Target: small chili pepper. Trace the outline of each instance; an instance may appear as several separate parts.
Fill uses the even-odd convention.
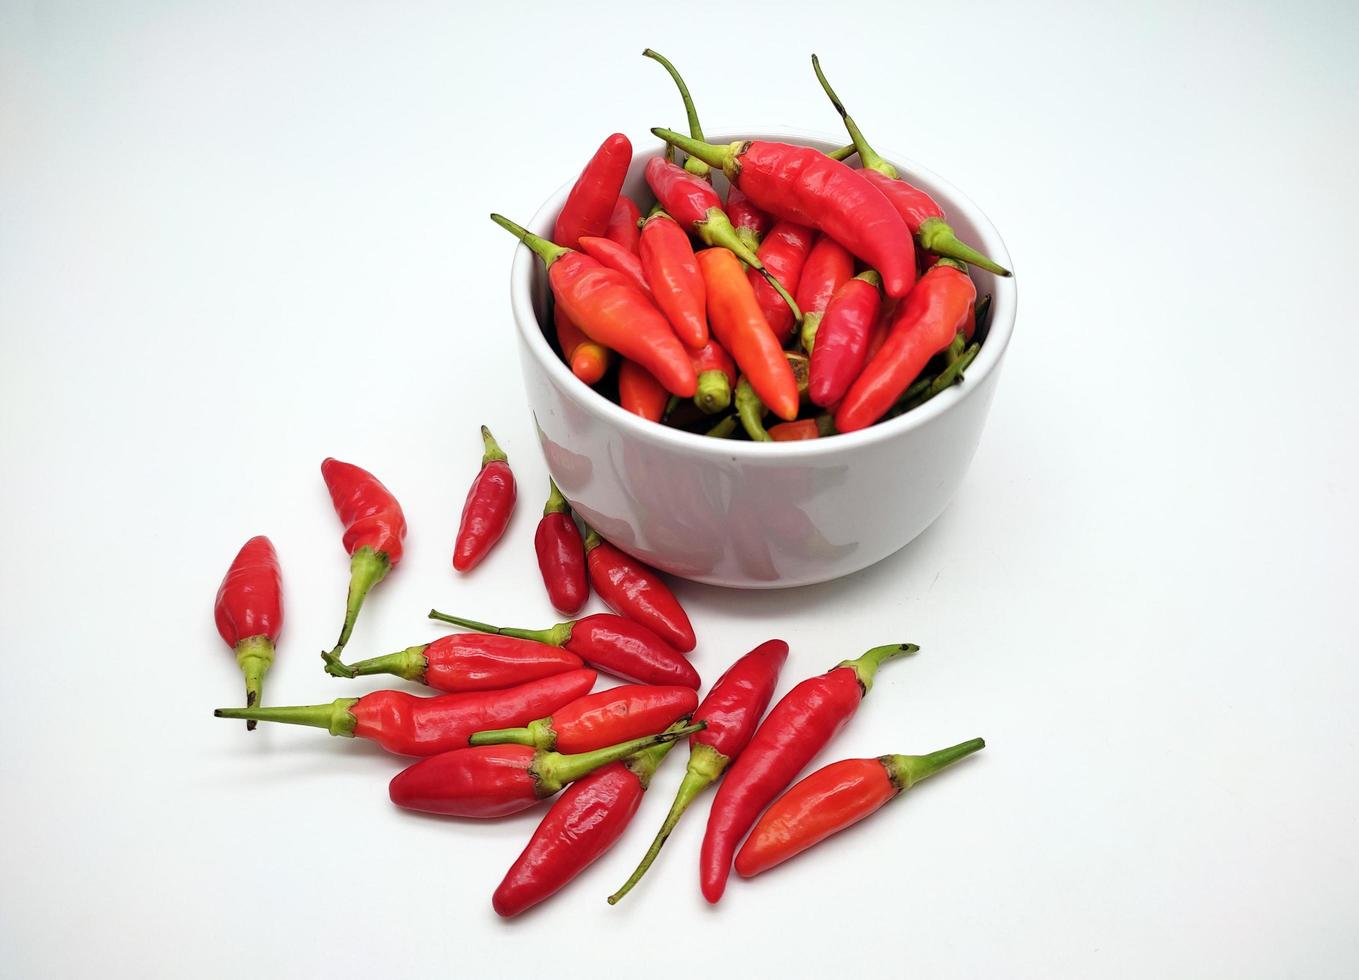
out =
[[[567,755],[516,745],[493,745],[459,749],[423,759],[397,774],[388,786],[391,801],[402,808],[443,815],[473,818],[492,818],[516,813],[556,794],[565,786],[602,767],[652,747],[670,742],[701,729],[699,725],[636,739],[590,752]]]
[[[492,214],[491,219],[512,233],[546,262],[552,292],[569,318],[594,341],[642,364],[672,393],[684,398],[693,397],[696,378],[687,354],[666,319],[626,277],[583,254],[559,247],[531,233],[500,215]]]
[[[575,249],[582,235],[606,235],[631,161],[632,148],[627,136],[615,132],[604,141],[578,177],[554,226],[552,240],[561,247]]]
[[[817,235],[812,228],[791,221],[779,221],[763,239],[757,252],[766,270],[789,290],[796,294],[804,266]],[[762,275],[753,270],[748,270],[748,275],[760,306],[777,339],[783,344],[791,337],[794,324],[792,311]]]
[[[736,364],[724,348],[713,339],[709,339],[701,348],[691,351],[691,359],[697,374],[696,393],[694,399],[696,406],[705,414],[713,414],[724,411],[730,404],[737,373]]]
[[[633,818],[656,769],[676,742],[672,741],[644,750],[620,762],[615,762],[573,783],[552,805],[524,849],[494,893],[491,905],[503,917],[515,916],[556,893],[614,845]],[[683,722],[677,722],[675,730],[685,727]]]
[[[482,561],[503,534],[512,515],[517,496],[516,483],[505,454],[497,444],[487,427],[483,425],[480,429],[484,445],[481,467],[467,494],[455,542],[452,563],[455,570],[462,572],[469,571]]]
[[[641,216],[639,206],[625,195],[620,194],[613,209],[604,237],[616,243],[634,256],[637,252],[639,237],[639,224]]]
[[[826,310],[817,334],[817,340],[810,361],[810,398],[817,406],[826,407],[839,401],[867,364],[867,350],[869,339],[878,321],[881,306],[880,277],[870,269],[846,283],[837,291]]]
[[[698,253],[698,260],[705,282],[710,328],[721,346],[728,351],[761,399],[781,418],[792,421],[798,413],[797,384],[780,344],[765,318],[750,284],[735,255],[725,248],[709,248]]]
[[[635,886],[652,864],[685,811],[698,795],[719,778],[749,743],[771,699],[788,653],[788,643],[775,638],[760,645],[737,660],[714,685],[693,716],[695,722],[707,722],[708,728],[690,738],[691,753],[686,771],[670,810],[646,854],[625,884],[607,900],[614,905]]]
[[[653,298],[651,288],[646,278],[638,255],[623,245],[608,238],[586,236],[582,236],[580,243],[581,250],[607,267],[625,275],[631,283],[648,297]]]
[[[752,877],[781,863],[868,816],[923,779],[986,746],[984,741],[978,738],[923,756],[889,755],[868,759],[849,759],[827,765],[795,784],[766,811],[735,858],[735,869],[744,877]]]
[[[478,631],[535,640],[564,648],[578,655],[587,663],[628,681],[645,684],[676,684],[696,689],[701,685],[699,676],[687,659],[650,630],[621,616],[606,614],[595,614],[576,620],[559,623],[547,629],[535,630],[494,626],[430,610],[430,618]]]
[[[914,242],[905,222],[881,192],[858,172],[812,148],[775,142],[743,140],[722,147],[696,141],[664,129],[652,129],[653,134],[716,167],[721,167],[729,180],[749,196],[753,203],[776,217],[811,226],[832,237],[882,275],[888,296],[904,296],[916,279]]]
[[[818,326],[825,311],[836,291],[854,276],[854,259],[850,252],[829,236],[820,235],[806,260],[795,297],[804,314],[800,340],[804,350],[811,355]]]
[[[871,425],[884,415],[935,355],[946,349],[962,328],[969,308],[975,301],[976,289],[966,271],[952,259],[941,259],[924,277],[896,311],[885,342],[851,386],[835,414],[835,426],[842,432],[850,432]]]
[[[855,660],[845,661],[826,673],[800,682],[777,703],[755,733],[746,751],[736,760],[713,801],[700,856],[701,891],[709,902],[716,905],[723,894],[736,848],[763,809],[771,802],[851,718],[869,690],[880,663],[919,650],[915,644],[893,644],[873,648]]]
[[[380,674],[390,674],[426,685],[441,691],[456,693],[504,689],[585,667],[577,655],[552,646],[518,638],[472,634],[453,634],[399,651],[350,664],[334,663],[327,665],[327,671],[334,676],[347,678]]]
[[[582,539],[570,512],[570,508],[554,481],[549,477],[549,496],[535,535],[535,550],[541,575],[553,606],[566,615],[572,615],[583,607],[589,596]]]
[[[587,693],[598,678],[595,671],[581,668],[502,690],[459,693],[423,697],[392,690],[377,691],[358,698],[344,698],[318,705],[215,710],[216,717],[249,719],[323,728],[333,735],[371,739],[391,753],[412,756],[430,756],[466,746],[468,738],[476,732],[494,728],[522,725],[557,710]]]
[[[659,422],[665,414],[670,397],[667,391],[647,370],[631,360],[625,359],[621,363],[618,377],[619,403],[625,410],[653,422]]]
[[[705,139],[695,106],[687,86],[679,72],[668,59],[648,47],[643,52],[643,56],[655,60],[665,68],[677,86],[683,102],[689,126],[690,136],[699,140]],[[684,169],[693,175],[711,182],[710,169],[707,164],[693,157],[685,159]]]
[[[254,707],[260,701],[263,679],[274,659],[274,647],[283,624],[282,581],[277,555],[270,539],[262,535],[250,538],[234,558],[217,592],[214,609],[215,622],[220,636],[235,652],[238,665],[245,676],[246,707]],[[256,726],[253,721],[247,721],[247,730],[254,730]]]
[[[554,321],[558,342],[565,360],[575,376],[588,385],[594,386],[602,379],[609,367],[612,352],[607,348],[589,339],[569,318],[560,304],[554,304]]]
[[[657,305],[667,317],[680,340],[690,349],[701,348],[708,342],[709,332],[705,309],[706,300],[704,283],[688,236],[668,214],[661,212],[648,218],[642,227],[638,255],[645,280],[651,284],[650,291]]]
[[[752,441],[773,441],[763,423],[767,408],[750,383],[749,379],[743,375],[738,381],[734,397],[736,413],[741,425]]]
[[[351,557],[351,575],[344,621],[336,646],[322,657],[326,662],[339,661],[367,594],[402,558],[406,523],[400,505],[383,484],[369,472],[355,465],[328,458],[320,466],[336,512],[345,527],[343,545]]]
[[[768,438],[775,442],[801,441],[819,438],[822,435],[817,419],[803,419],[798,421],[778,423],[768,429]]]
[[[774,222],[773,218],[753,205],[747,196],[734,185],[730,185],[724,208],[736,232],[738,237],[749,250],[757,251],[763,238],[773,226]],[[702,166],[707,168],[707,164],[690,157]]]
[[[1009,277],[1011,272],[959,240],[953,230],[944,219],[944,212],[928,193],[901,178],[896,168],[879,156],[867,142],[822,72],[817,55],[812,55],[812,64],[820,84],[840,116],[856,147],[863,169],[859,172],[884,194],[903,219],[911,233],[918,238],[922,248],[931,253],[974,264],[998,275]]]
[[[696,639],[689,618],[673,593],[657,573],[604,540],[595,529],[586,527],[585,545],[589,577],[594,590],[611,610],[644,627],[682,654],[695,649]]]
[[[527,745],[541,750],[574,753],[590,751],[623,741],[655,733],[681,718],[691,716],[698,702],[694,689],[681,686],[638,685],[621,686],[587,695],[525,726],[477,732],[469,740],[469,745],[512,744]]]

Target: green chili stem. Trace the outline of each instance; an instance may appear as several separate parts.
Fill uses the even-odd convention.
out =
[[[358,698],[345,698],[326,704],[303,706],[287,706],[252,708],[225,708],[214,710],[214,717],[275,722],[321,728],[327,730],[333,735],[353,737],[357,720],[350,710],[358,702]]]
[[[263,679],[272,664],[274,657],[274,646],[267,636],[257,635],[241,640],[236,647],[236,658],[244,677],[246,693],[246,707],[254,707],[259,704],[262,694]],[[256,725],[254,719],[247,722],[247,730],[255,731]]]
[[[705,139],[695,106],[686,83],[678,71],[669,60],[652,49],[648,48],[643,51],[643,56],[656,61],[670,74],[678,89],[684,105],[691,137],[701,141]],[[710,168],[708,164],[691,156],[685,161],[684,169],[704,179],[710,179]]]
[[[391,565],[386,553],[376,552],[370,547],[362,546],[351,555],[351,578],[347,598],[345,619],[336,645],[331,651],[320,654],[327,664],[340,663],[342,651],[350,638],[358,615],[366,596],[373,586],[384,579]]]
[[[871,689],[877,671],[881,664],[894,658],[915,654],[920,646],[910,643],[884,645],[870,649],[856,659],[843,661],[837,667],[848,667],[854,670],[865,693]]]
[[[890,777],[899,791],[904,791],[920,781],[955,763],[959,760],[985,747],[985,741],[980,738],[976,738],[924,755],[889,755],[881,757],[880,761],[887,769]]]
[[[497,224],[509,231],[539,256],[549,267],[556,261],[572,251],[557,245],[531,232],[502,215],[491,213],[490,218]]]
[[[864,168],[877,171],[891,178],[898,178],[898,173],[895,167],[885,161],[869,144],[824,75],[817,56],[812,54],[812,64],[817,77],[823,89],[841,118],[852,140]]]

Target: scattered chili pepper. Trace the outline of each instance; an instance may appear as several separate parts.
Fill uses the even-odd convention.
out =
[[[622,133],[614,133],[605,140],[582,171],[569,193],[568,198],[555,223],[552,238],[560,247],[575,249],[582,235],[600,236],[606,233],[631,162],[632,148],[629,140]]]
[[[553,293],[569,318],[593,340],[643,365],[672,393],[685,399],[694,396],[696,377],[687,354],[665,318],[622,274],[609,269],[590,257],[555,245],[497,214],[491,219],[511,232],[545,261]]]
[[[604,237],[614,242],[625,249],[631,254],[636,254],[638,246],[639,236],[640,209],[629,197],[620,194],[614,206]]]
[[[455,570],[462,572],[469,571],[482,561],[503,534],[512,515],[517,496],[516,482],[505,455],[485,425],[480,430],[484,445],[481,467],[467,494],[454,546],[452,563]]]
[[[603,378],[610,364],[611,350],[589,339],[569,318],[560,304],[554,304],[554,321],[558,342],[564,358],[575,376],[588,385],[594,386]]]
[[[734,397],[736,413],[742,427],[752,441],[763,442],[772,440],[763,423],[767,408],[754,389],[747,377],[743,375],[738,381]]]
[[[701,725],[631,740],[591,752],[567,755],[516,745],[492,745],[457,749],[419,761],[396,775],[388,787],[392,802],[403,808],[442,815],[475,818],[492,818],[516,813],[556,794],[568,784],[600,768],[651,747],[668,743],[701,729]]]
[[[893,644],[873,648],[857,659],[846,661],[824,674],[800,682],[777,703],[756,732],[745,752],[735,761],[713,802],[699,860],[703,896],[714,905],[722,896],[737,846],[765,807],[830,740],[852,716],[869,690],[880,663],[919,650],[915,644]]]
[[[572,615],[581,609],[589,597],[589,588],[586,576],[583,544],[568,504],[554,481],[549,477],[549,496],[535,534],[535,550],[541,575],[553,606],[566,615]]]
[[[880,277],[870,269],[846,283],[837,291],[826,310],[820,325],[810,364],[810,398],[817,406],[826,407],[840,400],[866,364],[869,339],[878,321],[881,306]]]
[[[259,703],[264,677],[274,660],[274,647],[283,624],[281,572],[275,550],[269,538],[261,535],[250,538],[234,558],[217,591],[214,609],[215,622],[220,636],[235,651],[237,662],[245,677],[246,707],[252,707]],[[247,721],[247,730],[254,730],[256,726],[253,721]]]
[[[663,386],[643,367],[631,360],[625,359],[621,362],[618,378],[619,403],[623,409],[653,422],[659,422],[664,415],[670,396]]]
[[[762,240],[757,253],[766,270],[789,290],[796,294],[804,266],[817,235],[812,228],[791,221],[779,221]],[[770,327],[781,344],[786,343],[793,333],[794,319],[790,308],[762,275],[754,270],[748,270],[748,275],[760,306]]]
[[[798,421],[778,423],[768,429],[768,438],[775,442],[801,441],[819,438],[822,434],[816,419],[803,419]]]
[[[788,643],[775,638],[760,645],[737,660],[714,685],[693,716],[695,722],[707,722],[708,728],[690,738],[691,753],[686,771],[670,810],[649,849],[627,882],[607,900],[614,905],[633,888],[653,863],[683,814],[696,797],[718,779],[749,743],[771,699],[788,653]]]
[[[549,645],[516,638],[475,634],[452,634],[428,643],[347,665],[338,662],[327,665],[327,671],[334,676],[350,678],[378,674],[389,674],[427,685],[438,690],[455,693],[504,689],[547,677],[583,668],[583,661],[576,655]]]
[[[613,240],[601,237],[583,236],[580,240],[580,249],[605,266],[625,275],[631,283],[648,297],[652,297],[652,290],[645,276],[639,256],[633,251]]]
[[[579,669],[549,676],[504,690],[457,693],[423,697],[392,690],[377,691],[358,698],[342,698],[328,704],[215,710],[215,717],[251,719],[322,728],[334,735],[372,739],[391,753],[413,756],[430,756],[466,746],[468,738],[477,731],[525,724],[554,711],[589,692],[597,677],[595,670]]]
[[[811,355],[818,326],[825,311],[836,291],[854,276],[854,259],[851,253],[829,236],[821,235],[813,246],[804,266],[795,297],[804,314],[800,340],[804,350]]]
[[[735,858],[735,869],[744,877],[751,877],[772,868],[868,816],[923,779],[984,747],[984,741],[978,738],[923,756],[889,755],[868,759],[849,759],[827,765],[795,784],[765,812]]]
[[[648,47],[643,52],[643,56],[653,59],[663,66],[675,83],[681,96],[685,110],[691,138],[701,140],[705,139],[695,105],[685,82],[679,72],[668,59]],[[710,169],[707,164],[693,157],[688,157],[684,164],[684,169],[693,175],[711,182]]]
[[[756,252],[763,238],[773,226],[774,220],[771,216],[755,207],[744,193],[734,185],[730,185],[728,191],[724,209],[740,240],[751,251]],[[690,157],[702,166],[707,168],[707,164]]]
[[[736,381],[737,372],[736,365],[730,354],[714,339],[710,339],[701,348],[691,351],[691,359],[697,374],[696,392],[693,403],[705,414],[713,414],[724,411],[731,403],[733,387]]]
[[[430,610],[430,618],[478,631],[535,640],[564,648],[578,655],[587,663],[628,681],[645,684],[676,684],[697,689],[701,683],[698,674],[686,658],[649,629],[621,616],[606,614],[595,614],[576,620],[559,623],[547,629],[535,630],[494,626]]]
[[[473,734],[468,745],[513,744],[526,745],[542,750],[575,753],[590,751],[623,741],[659,732],[680,718],[692,715],[699,701],[693,688],[675,685],[664,686],[637,684],[621,686],[587,695],[525,726],[483,731]]]
[[[592,587],[610,609],[646,628],[682,654],[694,650],[696,638],[688,616],[671,590],[657,573],[604,540],[595,529],[587,527],[585,542],[588,571]]]
[[[705,309],[705,287],[689,237],[668,214],[661,212],[648,218],[642,228],[638,255],[645,280],[651,284],[650,290],[654,300],[671,324],[680,340],[691,349],[701,348],[708,342],[709,332]]]

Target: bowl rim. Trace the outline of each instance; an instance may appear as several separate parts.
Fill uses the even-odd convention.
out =
[[[515,249],[510,278],[512,312],[524,346],[559,387],[586,410],[596,412],[640,438],[686,450],[740,461],[805,459],[872,446],[929,424],[984,388],[984,379],[997,370],[1012,337],[1017,309],[1017,275],[995,278],[987,338],[966,373],[966,380],[911,411],[857,431],[814,440],[760,443],[714,438],[655,423],[630,413],[575,377],[552,348],[533,308],[532,274],[539,259],[521,242]],[[880,150],[881,156],[933,194],[947,198],[949,214],[964,214],[978,233],[974,246],[1013,272],[1014,265],[1001,236],[985,213],[953,184],[907,157]],[[724,143],[742,139],[798,142],[825,150],[843,145],[843,140],[816,132],[782,128],[760,130],[741,135],[708,135],[709,142]],[[563,183],[537,210],[525,227],[537,234],[550,238],[551,226],[575,178]],[[659,146],[654,152],[634,153],[633,163],[661,153]]]

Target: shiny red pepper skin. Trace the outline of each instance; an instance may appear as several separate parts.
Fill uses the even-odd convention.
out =
[[[680,340],[691,350],[701,348],[708,342],[709,332],[705,309],[706,297],[704,283],[688,234],[668,214],[658,213],[647,219],[641,231],[638,255],[645,279],[651,286],[651,292],[657,305],[666,315]]]
[[[481,468],[469,489],[464,505],[453,553],[453,568],[460,572],[467,572],[481,562],[504,533],[513,511],[517,496],[516,483],[505,454],[497,444],[486,427],[482,425],[481,432],[485,447]]]
[[[535,535],[535,550],[541,575],[551,602],[563,614],[572,615],[581,609],[589,596],[583,544],[579,531],[571,515],[569,506],[561,494],[555,482],[549,478],[550,493]]]
[[[613,611],[645,627],[681,653],[693,650],[697,642],[689,618],[673,593],[657,573],[605,541],[592,529],[587,532],[585,544],[588,572],[594,590]]]
[[[612,210],[604,237],[623,247],[630,253],[635,255],[638,249],[640,230],[639,225],[641,216],[639,206],[625,195],[619,195]]]
[[[816,419],[804,419],[792,422],[783,422],[769,427],[768,432],[771,441],[777,442],[802,441],[817,439],[822,435]]]
[[[585,236],[580,239],[580,249],[607,267],[625,275],[632,284],[649,297],[654,299],[651,287],[643,271],[641,260],[635,252],[609,238]]]
[[[214,616],[219,635],[235,651],[238,664],[245,675],[248,707],[258,703],[264,676],[273,662],[275,645],[283,623],[282,580],[277,555],[270,539],[262,535],[253,537],[244,544],[232,562],[220,585],[214,604]],[[256,723],[248,721],[247,728],[253,730]]]
[[[912,234],[918,234],[923,223],[931,218],[943,219],[944,212],[928,193],[899,178],[893,178],[871,168],[858,171],[884,194],[904,221]]]
[[[644,368],[633,361],[624,359],[620,365],[618,380],[619,404],[624,410],[653,422],[661,422],[670,397],[662,385]]]
[[[683,168],[657,157],[649,160],[644,171],[646,180],[661,206],[683,229],[694,233],[709,220],[715,208],[724,215],[721,199],[709,183],[687,172]]]
[[[660,732],[679,719],[692,715],[699,701],[694,689],[678,685],[660,686],[635,684],[624,685],[587,695],[525,726],[479,732],[470,737],[470,745],[503,744],[521,744],[544,750],[571,753],[589,752],[619,742]]]
[[[566,248],[576,248],[581,235],[606,235],[631,160],[632,150],[630,142],[624,134],[614,133],[604,141],[578,177],[554,226],[552,241]]]
[[[794,222],[780,220],[762,240],[757,253],[766,270],[770,273],[791,292],[796,293],[804,267],[817,236],[814,229]],[[749,268],[747,274],[766,319],[781,344],[786,344],[791,335],[795,322],[792,311],[778,293],[759,272]]]
[[[870,272],[847,282],[837,291],[819,324],[810,361],[809,397],[817,406],[826,407],[839,401],[867,363],[869,339],[878,321],[881,305],[881,297],[876,275]]]
[[[852,254],[832,238],[821,234],[813,246],[804,265],[795,298],[804,315],[802,331],[802,347],[810,353],[820,320],[836,291],[853,277],[855,261]]]
[[[550,645],[512,637],[475,634],[455,634],[442,637],[430,643],[357,662],[351,665],[333,664],[327,670],[335,676],[350,677],[384,674],[392,674],[449,693],[500,690],[584,667],[583,661],[574,654]]]
[[[607,348],[593,341],[571,321],[560,304],[554,304],[554,325],[563,357],[575,376],[588,385],[594,386],[602,379],[610,364],[612,352]]]
[[[753,205],[745,194],[736,185],[731,185],[728,191],[725,210],[738,234],[752,250],[758,249],[764,237],[774,225],[774,219]]]

